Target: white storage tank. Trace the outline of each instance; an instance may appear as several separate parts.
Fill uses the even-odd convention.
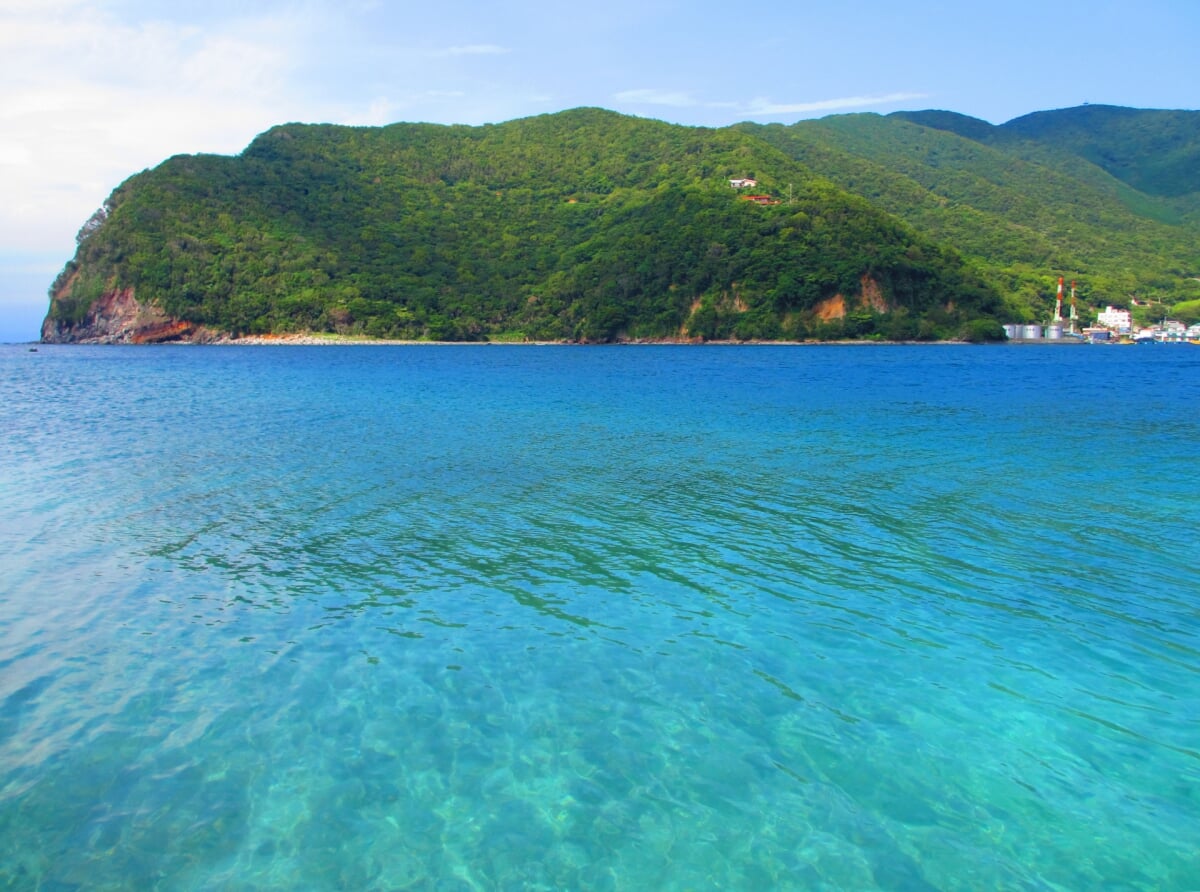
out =
[[[1003,325],[1007,340],[1015,340],[1021,338],[1022,328],[1021,324],[1007,324]]]
[[[1063,339],[1064,333],[1064,327],[1059,324],[1052,324],[1046,327],[1045,337],[1050,340],[1059,340]]]
[[[1041,324],[1027,324],[1022,327],[1022,338],[1027,340],[1042,339],[1043,331]]]

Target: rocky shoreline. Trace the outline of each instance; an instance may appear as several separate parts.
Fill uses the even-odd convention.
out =
[[[132,288],[107,293],[91,307],[82,322],[72,323],[47,316],[42,328],[41,344],[117,345],[169,344],[207,346],[360,346],[509,345],[545,346],[550,345],[600,346],[677,345],[691,346],[820,345],[824,344],[873,345],[912,343],[935,343],[857,340],[820,341],[715,340],[707,341],[697,338],[625,339],[608,342],[595,342],[570,340],[532,341],[517,340],[443,341],[380,339],[350,334],[299,332],[237,336],[168,316],[155,306],[141,303],[134,296]],[[937,343],[960,343],[952,340]]]

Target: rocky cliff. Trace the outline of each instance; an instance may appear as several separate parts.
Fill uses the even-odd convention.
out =
[[[44,343],[129,344],[160,343],[174,341],[203,342],[214,339],[214,333],[192,323],[175,319],[153,305],[139,302],[132,287],[106,292],[89,307],[82,320],[77,322],[48,315],[43,323],[41,336]]]

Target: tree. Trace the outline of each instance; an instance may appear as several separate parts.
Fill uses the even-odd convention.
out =
[[[76,236],[76,243],[79,247],[102,226],[107,219],[109,214],[109,210],[107,206],[100,206],[89,218],[83,225]]]

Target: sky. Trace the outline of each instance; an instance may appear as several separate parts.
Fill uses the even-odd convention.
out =
[[[443,0],[436,4],[381,0],[0,0],[0,342],[35,341],[48,306],[48,286],[73,254],[78,229],[121,181],[178,153],[238,154],[258,133],[284,122],[380,125],[402,120],[480,125],[589,105],[686,125],[721,126],[747,120],[785,123],[833,114],[940,108],[1000,123],[1033,111],[1099,103],[1148,108],[1200,108],[1197,42],[1200,31],[1198,0],[1009,0],[999,3],[868,0],[747,0],[741,3],[670,0],[605,0],[598,2]]]

